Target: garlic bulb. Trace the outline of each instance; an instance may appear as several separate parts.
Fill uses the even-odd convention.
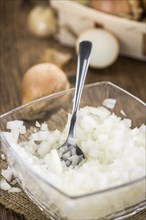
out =
[[[50,36],[56,33],[57,29],[57,19],[55,13],[53,9],[47,6],[37,6],[31,10],[28,16],[28,27],[30,31],[30,32],[39,37],[41,37],[41,38]]]
[[[76,44],[76,45],[78,49],[79,42],[83,40],[89,40],[91,41],[93,45],[93,49],[91,53],[90,64],[91,67],[98,68],[104,68],[109,66],[114,63],[117,58],[119,54],[119,43],[115,36],[109,32],[105,30],[98,28],[91,28],[93,29],[89,29],[81,33],[78,38]]]

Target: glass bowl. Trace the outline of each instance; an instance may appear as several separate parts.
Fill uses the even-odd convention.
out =
[[[3,150],[7,157],[9,165],[13,167],[15,172],[15,176],[23,189],[34,203],[51,219],[62,220],[60,219],[76,220],[115,219],[123,219],[136,213],[145,208],[145,176],[130,182],[100,191],[99,191],[78,196],[70,196],[58,189],[37,173],[32,168],[21,154],[13,148],[12,144],[8,142],[1,133],[2,145]],[[74,89],[71,89],[41,98],[26,105],[17,108],[1,116],[1,131],[5,131],[7,122],[11,120],[20,119],[25,119],[25,124],[29,132],[32,132],[31,127],[35,125],[36,119],[40,122],[47,121],[50,130],[58,129],[61,130],[64,128],[67,121],[67,113],[71,112],[72,106],[72,101],[74,93]],[[138,127],[145,123],[145,103],[140,100],[126,91],[109,82],[100,82],[84,86],[80,107],[89,106],[101,106],[104,99],[109,98],[117,99],[116,105],[112,111],[118,116],[125,118],[121,113],[121,109],[126,113],[127,117],[132,120],[132,127]],[[27,140],[28,136],[24,135],[21,139]]]

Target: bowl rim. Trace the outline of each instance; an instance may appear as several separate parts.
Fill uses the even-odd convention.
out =
[[[128,182],[111,187],[101,190],[95,191],[91,193],[82,194],[78,195],[72,196],[64,192],[55,186],[51,183],[43,176],[34,170],[32,168],[23,158],[9,143],[2,133],[1,128],[0,131],[0,135],[3,142],[5,144],[15,153],[16,159],[23,161],[23,163],[27,169],[26,170],[37,178],[45,183],[61,194],[65,197],[69,199],[74,200],[88,197],[110,192],[116,190],[121,189],[125,187],[129,186],[142,181],[145,179],[146,179],[146,175],[143,176]],[[7,112],[1,115],[0,114],[0,119],[1,119],[13,113],[38,102],[49,98],[56,97],[62,95],[66,93],[69,93],[74,91],[74,88],[70,88],[70,89],[65,90],[49,95],[45,96],[30,102],[26,104],[22,105]],[[146,103],[122,88],[108,81],[104,81],[100,82],[97,82],[85,85],[84,88],[88,88],[96,86],[103,85],[101,84],[108,86],[108,85],[112,86],[128,95],[136,100],[145,106],[146,106]]]
[[[40,101],[42,101],[49,98],[56,97],[60,95],[62,95],[66,93],[71,92],[75,90],[75,88],[68,88],[70,89],[63,90],[59,92],[55,93],[45,96],[42,97],[32,101],[26,104],[20,105],[20,106],[13,109],[7,112],[2,114],[1,116],[0,114],[0,118],[4,118],[3,117],[14,112],[22,109],[29,106],[30,105],[34,104]],[[103,85],[107,86],[109,85],[116,88],[117,89],[123,92],[136,100],[145,106],[146,106],[146,103],[139,98],[127,91],[119,86],[118,86],[111,82],[107,81],[100,81],[102,82],[97,82],[84,85],[84,88],[88,88],[96,86]]]

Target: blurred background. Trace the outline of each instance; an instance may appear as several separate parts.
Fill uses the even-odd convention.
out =
[[[36,75],[42,73],[40,69],[38,70],[36,65],[41,64],[43,69],[44,63],[50,63],[56,66],[65,74],[69,87],[74,87],[76,75],[77,47],[80,41],[85,39],[91,40],[93,44],[93,48],[90,65],[86,80],[86,84],[103,81],[110,81],[128,91],[144,101],[146,101],[146,20],[146,0],[66,0],[1,0],[1,60],[1,69],[0,92],[1,96],[0,113],[2,114],[12,109],[42,96],[68,88],[60,83],[56,90],[56,87],[46,90],[45,95],[43,92],[36,95],[32,94],[26,99],[25,95],[31,86],[31,82],[35,82],[36,78],[31,77],[32,72],[36,71]],[[22,219],[26,219],[25,210],[21,210],[19,206],[14,209],[9,205],[0,200],[1,204],[1,220]],[[48,89],[53,85],[51,68],[47,73],[51,75],[49,79],[42,77],[42,81],[48,80]],[[33,213],[36,211],[36,207],[32,205],[26,195],[25,200]],[[144,219],[144,212],[131,219]],[[6,194],[7,200],[11,202],[12,197]],[[15,203],[19,203],[19,198]],[[26,72],[28,77],[26,81]],[[29,212],[29,208],[27,208],[27,212]],[[37,91],[37,84],[35,88]],[[31,68],[35,66],[33,70]]]

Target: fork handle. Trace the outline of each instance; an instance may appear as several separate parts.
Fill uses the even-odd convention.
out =
[[[73,107],[70,126],[69,132],[69,136],[72,137],[73,137],[74,130],[74,126],[76,121],[76,114],[79,107],[81,97],[85,80],[88,68],[90,55],[91,54],[92,44],[90,41],[82,41],[81,43],[80,41],[79,48],[77,64],[77,70],[76,79],[75,90],[73,102]]]
[[[82,41],[81,43],[80,41],[79,48],[77,64],[77,73],[76,78],[75,91],[73,103],[73,109],[72,113],[77,112],[77,110],[78,110],[81,97],[86,76],[89,63],[90,53],[91,55],[92,43],[89,41]]]

